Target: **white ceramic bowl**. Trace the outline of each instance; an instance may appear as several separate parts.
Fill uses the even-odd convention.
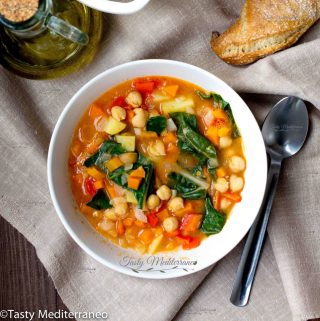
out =
[[[62,223],[72,237],[82,249],[98,261],[108,267],[120,272],[137,277],[160,279],[176,277],[187,275],[205,268],[218,261],[236,246],[245,235],[254,221],[262,201],[265,189],[267,170],[266,152],[260,130],[254,117],[245,103],[234,90],[221,80],[212,74],[197,67],[181,62],[165,60],[144,60],[126,63],[110,69],[97,76],[82,87],[72,98],[63,111],[55,127],[51,140],[48,157],[48,179],[49,187],[54,206]],[[199,247],[188,251],[182,251],[152,255],[141,255],[131,250],[123,249],[106,240],[95,231],[76,208],[71,191],[68,174],[68,152],[74,129],[83,113],[96,98],[113,86],[126,80],[147,75],[157,75],[170,76],[183,79],[209,90],[214,91],[222,95],[224,99],[230,103],[238,126],[242,135],[247,166],[245,173],[245,185],[242,195],[242,201],[235,206],[223,229],[219,234],[211,236],[204,240]]]
[[[89,7],[103,12],[117,14],[131,14],[136,12],[142,9],[150,0],[132,0],[129,2],[120,2],[112,0],[113,1],[107,0],[79,0],[77,1],[81,2]]]

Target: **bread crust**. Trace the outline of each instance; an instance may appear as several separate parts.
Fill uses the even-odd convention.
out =
[[[221,59],[230,64],[241,65],[250,63],[275,52],[289,47],[297,41],[320,17],[320,0],[247,0],[241,12],[240,17],[231,27],[218,37],[214,34],[211,40],[211,46],[213,50]]]

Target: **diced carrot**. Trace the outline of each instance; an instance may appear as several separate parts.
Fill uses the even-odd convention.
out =
[[[134,222],[134,223],[136,226],[144,228],[146,225],[147,224],[141,221],[137,220],[135,221]]]
[[[86,170],[88,174],[97,180],[100,180],[105,178],[105,174],[101,172],[94,167],[89,167],[91,168],[87,168]]]
[[[163,90],[169,95],[173,97],[175,97],[177,93],[179,86],[177,85],[173,85],[164,87],[163,86]]]
[[[129,227],[133,225],[134,221],[134,219],[132,218],[125,218],[123,221],[123,223],[125,227]]]
[[[174,215],[178,217],[182,217],[186,214],[191,213],[193,212],[193,208],[191,203],[190,202],[186,202],[184,207],[181,209],[174,212]]]
[[[179,149],[175,143],[171,143],[167,146],[166,151],[169,154],[177,154],[179,153]]]
[[[125,232],[125,228],[123,223],[122,220],[117,220],[116,225],[116,229],[118,236],[122,236]]]
[[[111,159],[105,163],[105,165],[110,172],[112,172],[119,168],[120,167],[124,165],[122,161],[121,161],[119,157],[115,157]]]
[[[216,170],[216,174],[218,178],[220,178],[225,177],[227,173],[225,168],[224,167],[220,167]]]
[[[147,244],[147,245],[151,243],[154,237],[154,235],[151,229],[145,229],[141,231],[138,236],[141,241],[145,244]]]
[[[146,175],[144,168],[141,166],[131,172],[130,175],[131,177],[144,178],[145,178],[145,173]]]
[[[241,195],[237,194],[229,193],[226,193],[222,194],[222,197],[224,197],[233,202],[237,202],[236,203],[241,201],[242,199]]]
[[[169,212],[167,208],[166,208],[162,210],[155,214],[157,215],[157,217],[161,220],[159,221],[164,221],[166,218],[170,216]]]
[[[225,112],[221,109],[219,108],[217,108],[213,110],[213,114],[215,118],[227,120],[228,118],[228,117]]]
[[[182,222],[180,227],[180,231],[181,230],[188,232],[194,232],[194,231],[198,230],[199,227],[201,222],[202,216],[203,215],[197,214],[187,214],[183,217]]]
[[[209,127],[205,134],[205,135],[214,145],[218,146],[219,144],[218,128],[217,128],[213,126]]]
[[[141,140],[146,139],[150,139],[157,138],[158,136],[156,132],[148,131],[142,131],[140,135],[139,136],[139,137]]]
[[[217,191],[216,191],[214,199],[214,208],[218,211],[220,210],[221,204],[221,193]]]
[[[104,188],[104,184],[105,186],[104,181],[105,180],[99,180],[95,182],[94,181],[94,186],[96,189],[97,190]]]
[[[89,113],[90,118],[95,119],[97,117],[105,116],[106,115],[104,111],[97,105],[94,103],[90,106]]]
[[[231,128],[227,127],[221,127],[223,128],[219,128],[218,131],[218,136],[221,137],[222,137],[230,135],[231,131]]]
[[[130,175],[129,174],[128,181],[128,187],[134,189],[134,190],[138,190],[141,182],[142,180],[142,178],[140,177],[134,177]]]
[[[177,140],[177,138],[176,134],[175,134],[172,132],[168,132],[167,134],[163,136],[163,142],[166,144],[172,143],[175,144]]]
[[[109,197],[110,198],[112,199],[116,197],[117,196],[114,186],[110,184],[112,183],[109,182],[109,180],[105,180],[105,188]]]
[[[204,209],[205,205],[203,200],[199,199],[200,200],[190,200],[186,201],[185,205],[186,204],[187,206],[189,202],[190,203],[192,207],[192,212],[195,213],[201,213],[201,215],[204,211]]]

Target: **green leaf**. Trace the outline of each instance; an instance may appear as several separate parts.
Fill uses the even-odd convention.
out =
[[[194,175],[196,177],[201,178],[205,178],[204,176],[204,172],[202,166],[200,165],[196,165],[192,170],[192,175]]]
[[[153,167],[151,161],[147,158],[140,154],[139,155],[138,160],[134,165],[132,169],[126,171],[123,167],[119,168],[111,173],[108,173],[108,178],[114,182],[118,185],[132,192],[137,200],[139,209],[143,209],[145,204],[148,192],[150,188],[153,176]],[[123,178],[124,175],[129,175],[131,171],[141,166],[144,168],[146,175],[141,184],[138,190],[136,190],[129,188],[127,182]]]
[[[108,140],[104,142],[96,153],[90,157],[84,162],[84,166],[89,167],[96,165],[100,158],[104,155],[108,155],[110,156],[114,155],[118,155],[126,152],[124,148],[119,143],[109,140]]]
[[[195,93],[202,99],[207,100],[213,98],[214,93],[212,92],[210,92],[207,94],[201,91],[197,90],[195,90]]]
[[[204,233],[208,235],[216,234],[220,232],[223,228],[225,224],[226,220],[226,215],[223,213],[217,211],[213,206],[211,201],[209,197],[207,197],[205,203],[205,214],[200,230]]]
[[[162,116],[156,116],[148,119],[146,127],[147,131],[153,131],[160,135],[167,126],[167,121],[166,117]]]
[[[211,142],[201,135],[199,133],[196,118],[193,114],[190,114],[182,112],[178,112],[170,114],[170,115],[178,128],[177,134],[178,140],[178,146],[182,151],[191,153],[198,158],[200,164],[203,166],[208,159],[215,159],[218,165],[217,153],[214,146]]]
[[[176,190],[177,190],[178,194],[182,196],[185,199],[202,199],[206,197],[207,191],[207,190],[200,186],[184,176],[175,172],[171,172],[168,176],[169,181],[168,185],[172,188]]]
[[[94,195],[91,201],[87,203],[87,206],[91,207],[97,210],[108,209],[106,208],[111,208],[112,206],[108,197],[102,188],[99,190],[98,190],[95,196]]]
[[[234,118],[232,110],[229,104],[225,107],[225,109],[224,110],[228,116],[229,119],[232,125],[232,134],[233,138],[239,137],[241,136],[238,128]]]

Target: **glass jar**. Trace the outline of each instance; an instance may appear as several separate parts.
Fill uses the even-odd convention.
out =
[[[41,0],[37,11],[33,17],[28,20],[23,22],[15,23],[8,21],[1,17],[0,22],[0,61],[3,66],[9,70],[23,77],[34,79],[46,79],[64,76],[79,69],[85,64],[89,63],[95,55],[102,32],[102,17],[101,13],[89,8],[75,0]]]

